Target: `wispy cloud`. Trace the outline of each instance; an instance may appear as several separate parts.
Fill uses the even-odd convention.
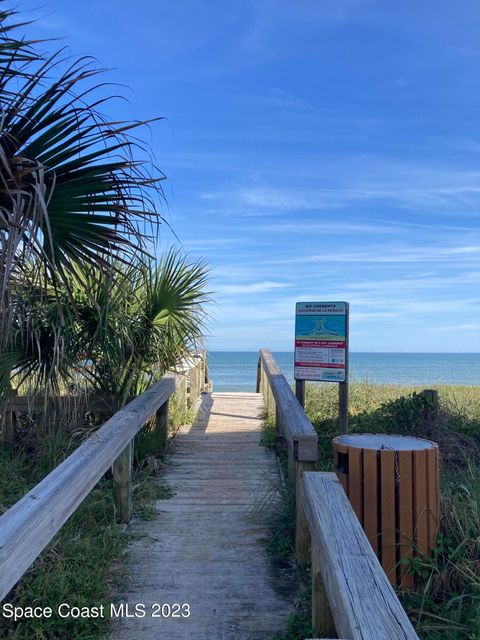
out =
[[[476,245],[433,247],[404,247],[381,245],[372,245],[368,249],[360,250],[353,249],[347,252],[330,251],[319,254],[302,255],[265,261],[265,264],[281,264],[328,263],[339,262],[337,263],[376,264],[405,263],[425,263],[450,261],[471,262],[478,263],[480,256],[480,245]]]
[[[235,188],[201,192],[199,198],[226,205],[238,213],[249,215],[269,214],[275,210],[280,212],[342,209],[373,204],[377,206],[382,204],[399,209],[419,213],[426,212],[459,216],[477,215],[480,208],[480,171],[417,166],[412,162],[408,166],[371,157],[351,158],[344,161],[341,170],[330,167],[338,161],[325,157],[310,161],[319,167],[318,174],[312,171],[311,166],[305,168],[304,174],[297,166],[295,176],[290,176],[289,187],[278,186],[274,181],[252,186],[239,186]],[[283,173],[280,166],[277,173]]]
[[[454,324],[432,327],[431,331],[434,333],[442,333],[455,334],[460,331],[477,333],[480,332],[480,323],[460,323],[458,324]]]
[[[205,200],[222,201],[226,201],[252,209],[268,209],[280,211],[292,211],[309,209],[311,206],[307,199],[291,190],[258,187],[256,188],[248,188],[230,191],[211,192],[201,193],[200,198]]]
[[[244,294],[265,293],[282,289],[290,286],[288,283],[268,281],[260,281],[262,282],[257,282],[237,284],[224,284],[216,287],[216,293],[223,294]]]
[[[311,30],[317,33],[318,26],[346,22],[356,19],[365,19],[368,13],[367,9],[375,4],[375,0],[336,0],[332,2],[307,2],[287,4],[281,0],[256,0],[251,6],[250,20],[245,29],[239,42],[239,48],[242,55],[257,56],[261,54],[269,59],[279,56],[284,52],[271,47],[272,40],[278,42],[279,35],[289,36],[291,40],[298,40],[303,44],[302,35]]]
[[[242,100],[261,107],[269,107],[275,109],[281,109],[297,111],[306,111],[315,110],[314,106],[304,99],[294,95],[284,90],[277,88],[271,88],[269,91],[262,94],[254,94],[242,96]]]
[[[303,234],[307,233],[330,234],[367,233],[369,234],[385,232],[386,233],[398,233],[398,226],[385,222],[380,221],[375,224],[332,222],[324,221],[326,222],[305,223],[301,222],[295,223],[286,223],[278,222],[274,224],[263,224],[255,225],[255,229],[272,233],[288,233]]]
[[[194,238],[182,238],[181,241],[182,246],[187,250],[191,249],[207,251],[218,249],[230,250],[233,248],[244,247],[261,246],[268,244],[265,239],[246,236],[230,236],[212,237],[206,234],[206,236]]]
[[[322,220],[313,222],[300,220],[295,223],[279,221],[273,223],[255,224],[255,229],[272,233],[287,233],[304,234],[308,233],[331,234],[365,233],[372,234],[398,234],[403,231],[410,233],[417,230],[426,231],[432,236],[437,235],[445,236],[445,232],[460,234],[466,233],[480,235],[480,228],[474,225],[466,226],[458,225],[422,223],[403,220],[387,219],[381,218],[375,219],[362,216],[361,220],[346,222],[341,219],[333,221]]]
[[[392,318],[398,317],[400,314],[400,312],[389,311],[387,312],[377,311],[365,312],[353,311],[350,315],[351,321],[360,321],[377,319]]]
[[[350,281],[347,286],[347,291],[367,291],[371,294],[382,296],[394,293],[406,293],[410,295],[423,291],[430,293],[433,289],[437,290],[439,289],[444,291],[450,288],[458,289],[459,287],[480,286],[480,272],[467,270],[455,275],[451,275],[445,274],[441,276],[433,273],[417,276],[403,277],[392,279],[364,280]]]

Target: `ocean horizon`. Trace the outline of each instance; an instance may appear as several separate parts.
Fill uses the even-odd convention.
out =
[[[366,381],[384,384],[415,385],[464,385],[471,386],[480,385],[480,353],[457,353],[349,352],[350,364],[349,380],[354,381]],[[255,391],[258,351],[207,351],[207,356],[210,378],[213,382],[213,389],[217,391]],[[289,382],[293,384],[293,352],[274,352],[272,354]]]

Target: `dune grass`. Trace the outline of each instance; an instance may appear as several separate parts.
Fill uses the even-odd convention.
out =
[[[438,386],[439,408],[433,413],[421,393],[422,387],[382,385],[358,381],[350,385],[349,430],[353,433],[385,432],[431,438],[439,443],[442,458],[441,477],[441,518],[435,555],[431,558],[423,557],[415,558],[409,569],[417,578],[417,587],[410,591],[399,591],[399,596],[419,635],[424,640],[479,640],[480,633],[480,388],[461,386]],[[319,470],[333,470],[331,439],[338,434],[338,387],[334,385],[308,384],[306,392],[306,411],[319,436]],[[291,499],[284,501],[284,515],[278,513],[272,525],[272,534],[268,547],[281,558],[293,557],[293,524]],[[292,616],[285,634],[276,636],[273,640],[302,640],[308,624],[302,604],[298,606],[299,613]],[[274,442],[274,422],[269,418],[264,425],[264,443],[271,446]],[[309,596],[301,582],[299,587],[308,603]]]

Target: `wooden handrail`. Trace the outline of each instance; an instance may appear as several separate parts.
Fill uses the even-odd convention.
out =
[[[318,437],[316,432],[269,350],[263,348],[259,353],[259,359],[257,373],[257,391],[263,394],[264,402],[267,413],[276,416],[277,442],[286,442],[288,455],[288,476],[297,496],[298,494],[303,473],[315,469],[318,458]],[[295,547],[297,563],[304,566],[309,560],[309,548],[308,544],[309,536],[303,512],[298,506],[297,500],[295,536]]]
[[[0,602],[12,588],[93,488],[112,465],[116,502],[123,519],[128,519],[130,511],[131,485],[132,439],[154,414],[165,426],[168,422],[168,401],[177,388],[186,382],[186,374],[191,374],[196,394],[200,394],[204,387],[204,376],[198,374],[199,367],[203,367],[203,362],[194,357],[188,364],[189,368],[184,373],[168,374],[146,391],[122,408],[39,483],[0,517]]]
[[[339,637],[351,640],[419,640],[417,635],[406,613],[402,607],[368,540],[335,473],[306,472],[303,477],[299,501],[304,512],[311,538],[312,588],[312,624],[314,633],[321,637],[332,637],[337,632]]]
[[[282,436],[286,438],[293,459],[299,461],[308,461],[312,462],[318,460],[318,437],[316,432],[294,394],[269,350],[263,348],[259,353],[260,375],[260,384],[261,386],[264,372],[268,389],[264,395],[266,399],[266,407],[269,412],[269,391],[273,396],[276,410],[277,426]]]
[[[289,477],[295,489],[296,503],[296,522],[295,541],[297,562],[302,566],[311,561],[312,573],[312,628],[319,638],[339,637],[350,640],[419,640],[374,552],[335,474],[314,471],[317,458],[317,434],[269,351],[262,348],[259,355],[257,374],[257,391],[262,393],[267,414],[276,416],[277,436],[286,440],[289,457]]]

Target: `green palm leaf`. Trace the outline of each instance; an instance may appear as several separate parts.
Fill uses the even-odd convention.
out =
[[[98,97],[102,85],[91,82],[100,71],[90,58],[67,59],[63,50],[46,57],[36,51],[34,41],[24,41],[14,35],[21,26],[13,11],[0,11],[0,183],[0,354],[10,354],[3,359],[3,369],[30,374],[35,370],[44,382],[57,365],[65,336],[52,342],[56,352],[51,358],[47,354],[47,326],[35,326],[20,315],[23,305],[13,288],[20,277],[30,278],[29,270],[32,263],[36,265],[37,278],[35,286],[46,291],[49,287],[56,297],[57,315],[65,316],[63,296],[71,297],[72,279],[82,282],[82,275],[93,269],[111,273],[111,265],[125,263],[144,251],[148,236],[162,220],[157,208],[163,197],[160,184],[165,175],[157,171],[151,176],[147,165],[136,161],[135,156],[144,153],[144,145],[131,134],[146,122],[113,122],[100,113],[109,98]],[[12,353],[24,354],[15,364]],[[33,332],[27,340],[26,332],[29,326]]]

